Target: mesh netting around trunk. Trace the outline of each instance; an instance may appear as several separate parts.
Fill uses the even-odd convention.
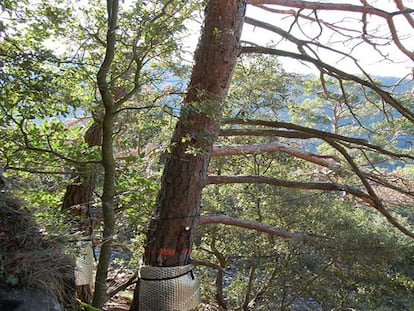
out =
[[[200,301],[200,296],[199,292],[200,284],[193,274],[193,265],[185,265],[187,266],[167,267],[153,267],[147,266],[141,267],[140,274],[140,279],[138,284],[139,288],[139,311],[165,310],[186,311],[196,308]]]

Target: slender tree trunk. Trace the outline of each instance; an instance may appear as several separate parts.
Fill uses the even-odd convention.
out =
[[[217,260],[218,260],[220,269],[217,270],[216,275],[215,281],[216,291],[215,298],[221,309],[226,310],[227,310],[227,304],[225,298],[223,289],[224,279],[224,270],[227,266],[228,262],[228,258],[227,258],[217,249],[216,244],[217,235],[215,231],[212,236],[210,247],[213,252],[213,253]]]
[[[112,86],[108,83],[110,70],[115,56],[116,36],[118,18],[119,0],[107,0],[108,18],[108,24],[106,44],[106,52],[104,60],[97,74],[97,83],[101,95],[104,108],[104,112],[102,124],[102,163],[104,170],[104,175],[102,199],[103,225],[103,238],[101,246],[95,281],[95,289],[93,297],[92,306],[101,309],[107,298],[106,291],[106,281],[111,257],[113,236],[115,227],[115,217],[114,213],[115,203],[115,185],[116,165],[113,152],[113,130],[117,107],[114,98]]]
[[[105,112],[103,123],[102,161],[104,169],[104,181],[102,198],[103,220],[103,239],[101,244],[99,260],[96,273],[95,282],[95,289],[93,297],[92,305],[97,308],[101,309],[107,298],[106,291],[106,282],[112,249],[112,243],[115,225],[115,216],[114,212],[115,204],[114,200],[115,192],[115,172],[116,168],[115,161],[113,154],[113,141],[112,136],[115,113],[110,109]]]

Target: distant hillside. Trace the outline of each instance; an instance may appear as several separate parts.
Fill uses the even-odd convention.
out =
[[[381,86],[388,91],[395,94],[401,94],[412,93],[414,88],[414,79],[402,79],[388,76],[390,77],[375,77],[376,81],[380,81]],[[381,121],[386,117],[380,113],[374,113],[371,115],[360,117],[357,123],[352,116],[340,118],[339,126],[355,125],[355,129],[361,125],[375,130],[375,124]],[[392,144],[399,148],[407,150],[414,147],[414,126],[405,131],[391,134],[389,139],[395,142]],[[404,163],[397,161],[391,161],[382,164],[381,167],[391,170],[399,166],[404,165]],[[322,121],[321,123],[316,125],[319,130],[331,131],[332,124],[328,124]],[[314,99],[318,95],[306,96],[301,94],[297,96],[296,101],[300,103],[307,99]],[[287,109],[281,112],[281,117],[290,123],[290,115]],[[324,112],[328,117],[333,118],[333,111],[328,105]],[[358,137],[370,140],[370,136],[369,132],[364,132],[356,136]],[[313,140],[309,146],[312,150],[310,151],[316,151],[317,145],[315,145]],[[334,88],[329,90],[340,95],[340,90]],[[390,117],[400,118],[400,113],[396,112]],[[309,76],[309,79],[313,79],[318,77],[313,76]],[[363,95],[361,93],[361,101]]]

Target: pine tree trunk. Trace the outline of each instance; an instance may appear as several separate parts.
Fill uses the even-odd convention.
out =
[[[205,10],[205,23],[202,35],[195,56],[195,63],[180,117],[171,141],[171,150],[167,158],[161,182],[161,186],[147,234],[147,242],[145,247],[144,262],[145,266],[162,267],[184,266],[190,263],[190,256],[194,234],[199,218],[199,213],[202,191],[207,179],[207,172],[213,144],[217,138],[219,130],[221,114],[224,108],[224,101],[227,94],[232,72],[239,52],[241,31],[246,4],[246,0],[209,0]],[[136,286],[131,310],[139,310],[139,290],[140,286]],[[170,299],[167,297],[159,297],[159,299]]]
[[[227,94],[232,73],[240,48],[240,37],[246,5],[246,0],[209,0],[205,10],[205,24],[195,56],[195,63],[180,117],[171,141],[171,151],[168,155],[165,165],[155,209],[148,229],[144,257],[145,266],[165,267],[183,266],[189,264],[194,233],[198,223],[201,195],[207,179],[207,172],[213,144],[217,138],[219,130],[221,114],[224,108],[224,101]],[[136,286],[131,310],[139,310],[139,290],[140,286]],[[159,299],[170,299],[167,297],[159,297]]]
[[[145,247],[144,262],[145,266],[162,267],[184,266],[190,263],[190,256],[194,233],[198,223],[200,210],[201,194],[207,179],[207,170],[209,163],[213,144],[218,135],[221,115],[224,107],[224,101],[227,94],[233,69],[239,52],[241,31],[246,4],[246,0],[209,0],[205,10],[205,23],[203,31],[195,57],[195,63],[182,110],[171,141],[171,151],[168,155],[161,182],[161,186],[147,234],[147,242]],[[139,310],[139,286],[136,286],[132,305],[130,310]]]
[[[144,261],[146,265],[163,267],[185,265],[189,263],[193,237],[199,215],[201,195],[207,177],[207,173],[213,142],[217,139],[219,128],[219,122],[232,73],[239,52],[242,23],[246,2],[237,0],[210,0],[207,5],[204,30],[195,57],[195,64],[182,111],[171,142],[171,151],[166,162],[156,206],[147,235],[147,243],[145,248]]]

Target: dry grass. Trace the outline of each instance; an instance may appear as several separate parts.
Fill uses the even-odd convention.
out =
[[[39,227],[34,220],[32,213],[17,200],[4,193],[0,193],[0,289],[7,290],[14,288],[25,288],[45,290],[53,292],[60,302],[67,304],[71,302],[74,296],[74,263],[73,259],[65,255],[62,245],[55,241],[49,240],[47,236],[40,231]]]

